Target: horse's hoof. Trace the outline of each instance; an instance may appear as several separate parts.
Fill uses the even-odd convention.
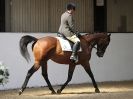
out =
[[[95,89],[96,94],[97,93],[100,93],[100,90],[99,89]]]
[[[57,94],[61,94],[61,90],[59,88],[57,91]]]
[[[53,90],[51,94],[56,94],[55,90],[54,92]]]
[[[23,91],[21,90],[19,90],[19,95],[21,95]]]

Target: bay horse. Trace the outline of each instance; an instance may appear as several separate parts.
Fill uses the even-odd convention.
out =
[[[96,44],[97,53],[96,51],[96,53],[98,57],[103,57],[104,53],[105,53],[106,49],[110,42],[110,35],[112,34],[102,33],[96,33],[92,34],[86,34],[81,36],[80,38],[82,51],[80,52],[78,52],[78,56],[79,60],[78,63],[73,63],[70,59],[71,52],[62,51],[61,46],[58,39],[56,37],[48,36],[38,39],[32,36],[27,35],[22,37],[20,40],[20,51],[23,57],[29,62],[30,56],[28,52],[27,45],[33,41],[32,48],[34,56],[34,64],[28,72],[24,82],[20,90],[19,91],[19,95],[21,95],[23,91],[24,91],[31,76],[41,67],[42,69],[42,75],[44,78],[47,84],[49,89],[51,90],[52,94],[56,94],[57,92],[59,95],[62,91],[71,80],[72,78],[75,67],[79,64],[83,67],[90,77],[92,81],[96,93],[99,93],[100,91],[94,78],[93,74],[91,70],[89,61],[91,57],[91,54],[92,50]],[[47,65],[47,61],[50,59],[57,63],[62,64],[68,64],[69,66],[68,73],[68,77],[66,82],[62,85],[60,89],[58,89],[56,93],[54,90],[48,78],[47,70],[48,66]]]

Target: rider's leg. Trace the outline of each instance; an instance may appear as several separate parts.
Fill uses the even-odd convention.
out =
[[[76,42],[73,46],[72,50],[72,54],[70,58],[70,59],[75,61],[76,64],[78,61],[77,51],[79,50],[80,46],[80,42]]]
[[[80,48],[80,42],[79,38],[75,35],[69,38],[68,39],[72,41],[74,44],[72,48],[72,54],[70,58],[72,60],[76,63],[78,62],[78,59],[77,52]]]

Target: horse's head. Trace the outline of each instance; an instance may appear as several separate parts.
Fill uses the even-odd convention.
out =
[[[98,57],[103,57],[104,53],[105,53],[106,49],[110,42],[110,38],[111,34],[104,34],[101,38],[100,36],[96,43],[97,47],[97,52],[96,53]]]
[[[97,54],[98,57],[103,57],[104,53],[105,53],[106,49],[110,42],[110,38],[111,34],[103,33],[89,33],[91,34],[86,34],[82,36],[83,38],[83,40],[84,38],[87,43],[85,44],[89,45],[89,48],[91,44],[91,48],[96,48],[97,50],[96,54]],[[95,47],[96,44],[97,47]]]

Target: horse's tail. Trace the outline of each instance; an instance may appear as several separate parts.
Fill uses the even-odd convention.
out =
[[[30,57],[27,47],[29,43],[33,42],[32,47],[33,48],[35,43],[36,43],[38,39],[34,37],[28,35],[24,36],[20,39],[19,45],[21,54],[27,61],[28,63],[30,59]]]

